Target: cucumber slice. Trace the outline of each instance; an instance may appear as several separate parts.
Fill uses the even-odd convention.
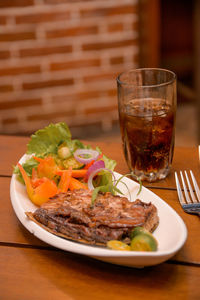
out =
[[[84,165],[80,163],[77,161],[76,160],[74,157],[70,157],[62,161],[63,166],[67,169],[70,167],[72,167],[74,169],[81,169]]]

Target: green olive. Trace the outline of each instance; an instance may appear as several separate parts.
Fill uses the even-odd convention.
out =
[[[131,240],[131,244],[130,246],[132,251],[156,251],[157,249],[157,242],[155,238],[152,235],[144,233],[141,233],[137,235]]]
[[[127,245],[127,244],[117,240],[111,240],[107,242],[107,247],[113,250],[129,251],[131,250],[129,245]]]

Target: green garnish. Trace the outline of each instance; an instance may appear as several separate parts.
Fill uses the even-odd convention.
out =
[[[141,193],[142,189],[142,183],[141,179],[132,173],[131,172],[131,176],[135,177],[136,179],[139,183],[140,184],[139,189],[137,195],[137,196]]]
[[[91,205],[93,206],[99,192],[103,192],[104,193],[109,192],[114,195],[116,195],[116,193],[119,193],[123,195],[123,193],[112,183],[102,186],[97,187],[93,190],[92,195]]]
[[[118,193],[122,195],[124,194],[117,188],[117,186],[119,183],[120,182],[126,186],[129,193],[130,200],[131,198],[131,194],[127,185],[121,180],[125,177],[130,175],[133,176],[132,174],[125,174],[127,175],[122,175],[115,183],[112,179],[108,184],[104,185],[101,185],[95,188],[94,189],[92,192],[91,206],[93,206],[99,192],[104,192],[102,193],[109,192],[113,195],[115,195]],[[140,193],[142,189],[142,182],[139,178],[134,175],[139,182],[140,185],[139,188],[137,195],[137,197]]]

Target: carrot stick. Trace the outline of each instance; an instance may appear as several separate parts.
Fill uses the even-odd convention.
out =
[[[32,175],[31,179],[34,180],[38,179],[37,178],[37,172],[35,168],[33,168],[32,171]]]
[[[34,159],[39,162],[38,166],[37,167],[37,173],[38,177],[46,177],[50,179],[53,179],[55,175],[55,173],[58,169],[58,166],[57,166],[55,161],[53,157],[50,156],[43,159],[39,158],[34,156]]]
[[[72,170],[72,177],[78,178],[82,178],[86,175],[87,171],[88,170],[82,169],[78,170]]]
[[[33,157],[34,159],[39,162],[44,162],[44,159],[34,156]]]
[[[78,170],[72,170],[72,172],[71,176],[77,178],[82,178],[86,175],[87,171],[88,170],[82,169]],[[65,170],[60,170],[56,172],[57,175],[62,176],[63,172],[67,171]]]
[[[29,177],[24,169],[20,163],[18,163],[17,166],[18,166],[24,180],[26,187],[28,195],[30,199],[32,198],[34,194],[34,190],[31,184],[31,181]]]
[[[70,166],[68,170],[62,171],[61,178],[59,183],[58,188],[60,191],[61,192],[67,192],[67,191],[69,187],[70,182],[72,174],[72,167],[71,168]]]
[[[71,191],[75,189],[87,189],[87,186],[78,180],[72,177],[72,178],[70,179],[69,188]]]
[[[95,161],[96,160],[92,160],[92,161],[84,166],[84,169],[87,170]]]

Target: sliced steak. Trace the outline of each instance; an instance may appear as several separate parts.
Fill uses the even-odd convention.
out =
[[[115,239],[125,241],[130,240],[130,234],[133,228],[137,226],[142,226],[152,232],[158,224],[159,220],[156,207],[150,203],[145,203],[139,200],[131,203],[126,197],[114,196],[109,193],[99,193],[92,207],[91,202],[92,192],[88,190],[75,190],[72,192],[62,193],[55,196],[45,203],[32,214],[30,213],[26,213],[29,217],[43,225],[51,232],[58,235],[75,240],[81,240],[86,241],[92,244],[105,244],[107,241]]]

